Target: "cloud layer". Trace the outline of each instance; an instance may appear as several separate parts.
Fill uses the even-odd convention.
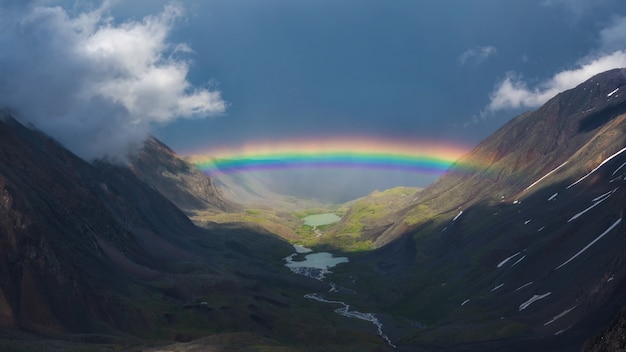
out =
[[[574,87],[590,78],[594,75],[615,68],[626,67],[626,18],[616,18],[612,24],[600,32],[600,45],[598,51],[582,58],[574,68],[556,73],[549,79],[541,82],[531,87],[520,74],[509,72],[504,79],[497,84],[495,89],[490,96],[490,101],[487,110],[492,112],[505,109],[518,108],[535,108],[540,106],[560,92]]]
[[[107,157],[123,157],[130,146],[139,142],[148,134],[151,125],[165,123],[181,118],[203,117],[223,113],[226,106],[218,91],[193,87],[187,80],[189,62],[184,58],[191,50],[187,45],[167,43],[168,36],[177,19],[183,15],[180,6],[167,5],[161,13],[138,20],[119,23],[107,15],[108,1],[103,2],[98,8],[73,14],[60,7],[46,6],[37,1],[18,2],[0,1],[0,82],[0,106],[11,109],[21,121],[30,123],[54,137],[81,157],[88,159]]]

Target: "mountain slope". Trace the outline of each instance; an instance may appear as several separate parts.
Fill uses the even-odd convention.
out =
[[[81,341],[115,341],[121,345],[142,343],[140,338],[186,341],[213,334],[209,348],[246,347],[227,337],[232,333],[246,332],[246,339],[273,346],[295,345],[303,348],[320,341],[318,336],[327,336],[323,343],[331,350],[345,338],[362,341],[361,348],[385,346],[374,334],[347,326],[334,328],[335,313],[310,307],[303,295],[314,290],[327,289],[324,284],[291,274],[282,259],[294,250],[291,245],[266,232],[239,225],[208,225],[206,229],[196,227],[183,212],[149,185],[138,179],[129,168],[104,162],[86,163],[43,134],[23,126],[8,116],[0,121],[0,349],[15,348],[10,338],[6,342],[1,336],[13,336],[12,330],[28,331]],[[40,350],[43,342],[33,341],[25,350]]]
[[[441,215],[454,216],[460,211],[480,201],[497,202],[504,199],[512,201],[523,195],[524,190],[542,177],[558,168],[551,180],[571,178],[594,168],[604,157],[626,145],[626,138],[623,115],[626,111],[626,94],[621,93],[626,87],[626,69],[617,69],[595,76],[573,89],[560,93],[537,110],[520,115],[510,121],[462,158],[433,185],[421,192],[412,206],[405,211],[404,218],[386,231],[377,242],[378,246],[383,245],[434,216]],[[422,216],[425,211],[429,216]]]
[[[394,338],[403,346],[425,346],[459,351],[544,349],[566,351],[579,349],[586,339],[598,333],[626,303],[626,231],[624,215],[626,206],[626,98],[621,92],[626,84],[626,70],[620,69],[600,74],[572,90],[561,93],[536,111],[518,116],[475,148],[435,184],[419,193],[414,203],[400,213],[402,218],[384,232],[378,245],[387,244],[342,268],[339,274],[347,278],[360,269],[356,284],[347,279],[340,284],[357,292],[367,292],[356,305],[370,306],[423,324],[423,328],[406,330]]]
[[[129,158],[131,169],[139,179],[151,185],[162,194],[177,205],[181,209],[189,214],[195,211],[206,211],[219,212],[240,210],[239,206],[229,200],[225,199],[221,191],[217,188],[212,179],[194,166],[180,158],[168,147],[152,136],[144,142],[143,147]]]

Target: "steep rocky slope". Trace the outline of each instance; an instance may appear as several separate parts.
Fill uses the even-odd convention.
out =
[[[621,310],[617,316],[613,319],[606,329],[596,336],[588,340],[581,351],[588,352],[617,352],[626,350],[626,308]]]
[[[229,200],[225,199],[222,193],[217,187],[212,179],[194,166],[181,158],[167,146],[153,137],[149,137],[144,143],[142,148],[129,157],[131,169],[139,179],[151,185],[158,191],[176,204],[179,208],[188,213],[196,211],[208,211],[219,212],[240,210],[239,206]]]
[[[421,328],[406,330],[395,337],[398,345],[407,346],[407,350],[419,350],[416,346],[464,351],[481,350],[527,350],[535,348],[565,351],[580,349],[585,340],[600,332],[626,302],[626,247],[624,214],[626,210],[626,108],[626,70],[620,69],[600,74],[570,91],[563,92],[535,111],[518,116],[474,149],[435,184],[418,194],[414,203],[401,211],[401,219],[383,232],[377,245],[387,244],[342,268],[345,287],[358,292],[369,292],[357,304],[377,308],[424,324]],[[361,278],[355,284],[349,280],[349,275]]]
[[[463,157],[433,185],[427,188],[417,196],[413,205],[404,210],[403,218],[385,231],[377,242],[379,246],[388,242],[438,215],[454,216],[461,210],[479,202],[498,202],[502,200],[513,200],[522,195],[527,188],[532,191],[538,188],[532,184],[548,173],[558,168],[550,180],[572,178],[593,168],[605,157],[622,148],[626,141],[624,122],[626,110],[626,69],[617,69],[597,75],[573,89],[560,93],[537,110],[525,113],[514,118]]]

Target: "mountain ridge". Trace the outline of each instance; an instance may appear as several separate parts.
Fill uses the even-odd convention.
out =
[[[573,89],[560,93],[537,110],[521,114],[510,121],[463,156],[438,180],[418,195],[415,204],[423,206],[438,203],[429,211],[433,214],[449,213],[453,216],[476,200],[488,199],[495,202],[521,196],[525,188],[568,160],[578,156],[584,158],[585,169],[590,170],[598,163],[597,159],[602,157],[598,150],[619,150],[626,142],[622,135],[624,115],[626,111],[626,94],[608,94],[616,89],[624,89],[626,84],[626,69],[614,69],[593,77]],[[417,224],[407,224],[406,218],[395,223],[380,236],[375,245],[380,246],[414,228]],[[564,176],[585,172],[581,168],[575,169],[576,162],[565,165],[556,174]],[[410,216],[420,212],[410,207],[403,211]],[[538,170],[533,164],[541,165]]]
[[[596,76],[575,88],[560,94],[535,111],[519,115],[482,142],[434,184],[417,194],[414,204],[400,211],[400,220],[386,229],[376,240],[377,250],[354,260],[353,270],[364,264],[374,269],[371,273],[359,272],[363,280],[377,285],[354,284],[346,287],[360,292],[368,287],[371,291],[359,304],[375,301],[388,312],[403,314],[407,319],[422,321],[428,328],[399,338],[401,344],[417,344],[450,350],[527,350],[533,348],[556,350],[580,349],[587,338],[599,332],[626,303],[624,220],[626,197],[625,177],[626,149],[626,98],[619,93],[626,83],[626,69],[616,69]],[[484,165],[480,168],[467,170],[465,165]],[[338,275],[350,275],[346,265]],[[394,287],[385,291],[379,287]]]

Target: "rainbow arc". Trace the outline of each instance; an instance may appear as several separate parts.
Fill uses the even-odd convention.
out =
[[[195,153],[187,159],[207,173],[217,172],[232,173],[247,171],[301,168],[358,168],[392,170],[400,170],[409,172],[438,174],[444,172],[464,154],[468,151],[468,147],[450,143],[355,139],[343,138],[339,140],[325,140],[307,141],[299,140],[269,143],[251,143],[235,149],[216,148]]]

